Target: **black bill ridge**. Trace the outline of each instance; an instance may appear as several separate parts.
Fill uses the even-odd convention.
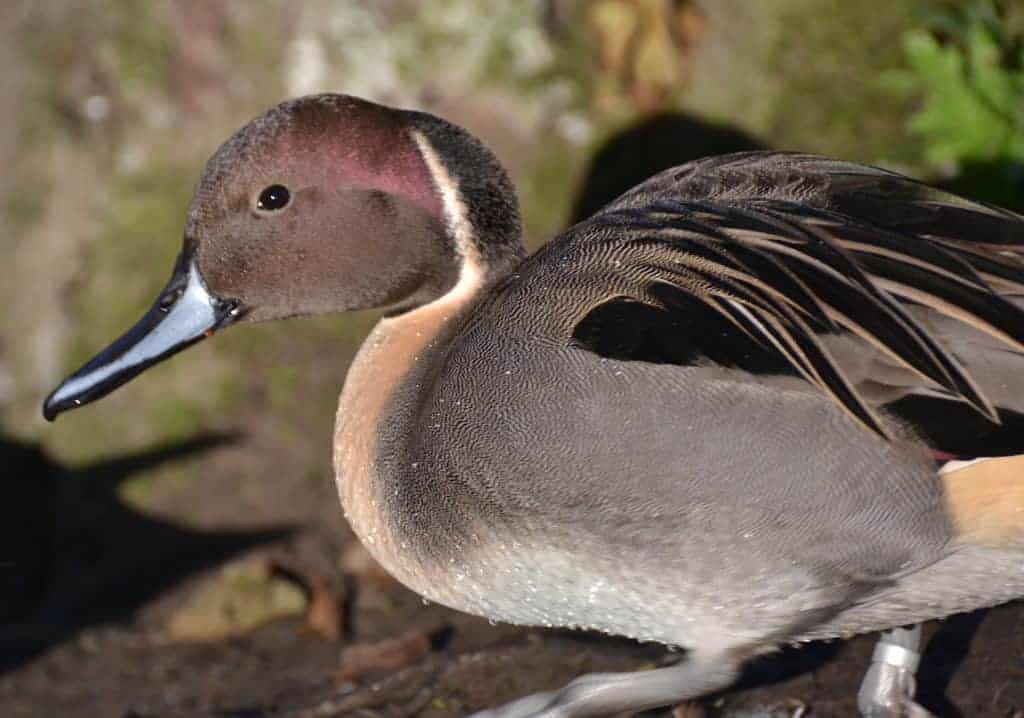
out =
[[[43,416],[51,422],[61,412],[92,402],[106,395],[148,368],[235,321],[241,314],[240,301],[215,297],[208,289],[196,266],[194,252],[187,247],[178,257],[173,274],[154,304],[140,320],[123,335],[66,379],[43,402]]]

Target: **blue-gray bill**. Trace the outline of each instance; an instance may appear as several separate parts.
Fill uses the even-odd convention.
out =
[[[208,290],[196,266],[192,251],[186,249],[179,255],[172,277],[148,312],[128,331],[60,384],[43,403],[43,416],[51,422],[61,412],[92,402],[106,395],[146,369],[235,321],[241,313],[238,300],[217,298]]]

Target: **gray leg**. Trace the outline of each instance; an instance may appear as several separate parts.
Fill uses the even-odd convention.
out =
[[[627,712],[634,712],[673,704],[700,696],[732,684],[738,674],[738,666],[732,661],[717,656],[718,660],[694,658],[670,667],[631,673],[588,674],[575,679],[561,689],[531,695],[496,708],[477,712],[472,718],[581,718],[585,716],[603,716]]]
[[[916,688],[916,672],[920,658],[921,625],[909,629],[898,628],[883,632],[875,648],[872,663],[865,676],[858,693],[858,708],[863,718],[928,718],[933,715],[913,701]]]

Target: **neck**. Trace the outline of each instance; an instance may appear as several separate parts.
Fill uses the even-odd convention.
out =
[[[416,410],[432,383],[432,373],[438,370],[453,333],[488,289],[516,266],[522,257],[517,210],[511,185],[490,154],[478,147],[475,152],[486,172],[453,178],[432,140],[449,144],[455,137],[462,147],[476,147],[466,134],[427,116],[417,115],[411,134],[443,207],[445,224],[460,260],[459,276],[453,287],[440,297],[405,313],[381,320],[364,343],[349,370],[339,403],[336,425],[334,459],[336,480],[343,508],[354,531],[376,560],[399,580],[414,589],[443,602],[436,585],[422,574],[423,568],[402,545],[383,509],[385,503],[382,493],[388,482],[383,459],[378,453],[385,422],[388,435],[402,439],[416,437]],[[447,147],[448,154],[459,150]]]
[[[413,420],[418,412],[410,410],[430,388],[430,375],[434,362],[463,318],[467,316],[494,279],[467,262],[463,267],[458,281],[450,291],[434,301],[397,316],[382,319],[367,338],[349,369],[340,399],[336,422],[334,449],[335,476],[343,509],[352,529],[378,562],[393,575],[408,586],[432,596],[438,588],[422,574],[422,565],[412,559],[381,510],[385,503],[381,491],[387,479],[382,473],[378,450],[383,421]],[[412,436],[417,427],[388,426],[389,432]],[[396,411],[398,403],[406,410]],[[435,600],[444,600],[444,596],[434,596]]]

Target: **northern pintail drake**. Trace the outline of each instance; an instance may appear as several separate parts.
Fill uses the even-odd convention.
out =
[[[492,619],[520,624],[585,628],[687,648],[686,661],[638,673],[583,676],[559,691],[531,696],[488,713],[503,717],[607,714],[670,704],[728,687],[746,660],[786,643],[886,630],[1024,596],[1024,217],[937,190],[892,172],[805,154],[749,153],[704,159],[657,174],[527,258],[512,184],[494,156],[468,132],[430,115],[328,93],[282,103],[240,130],[213,155],[200,178],[185,222],[184,245],[170,281],[143,320],[59,386],[44,403],[46,417],[100,398],[147,367],[231,324],[375,307],[387,310],[351,366],[340,398],[334,450],[337,485],[347,519],[373,556],[398,579],[430,600]],[[917,635],[897,628],[880,643],[859,701],[866,716],[911,711]]]

